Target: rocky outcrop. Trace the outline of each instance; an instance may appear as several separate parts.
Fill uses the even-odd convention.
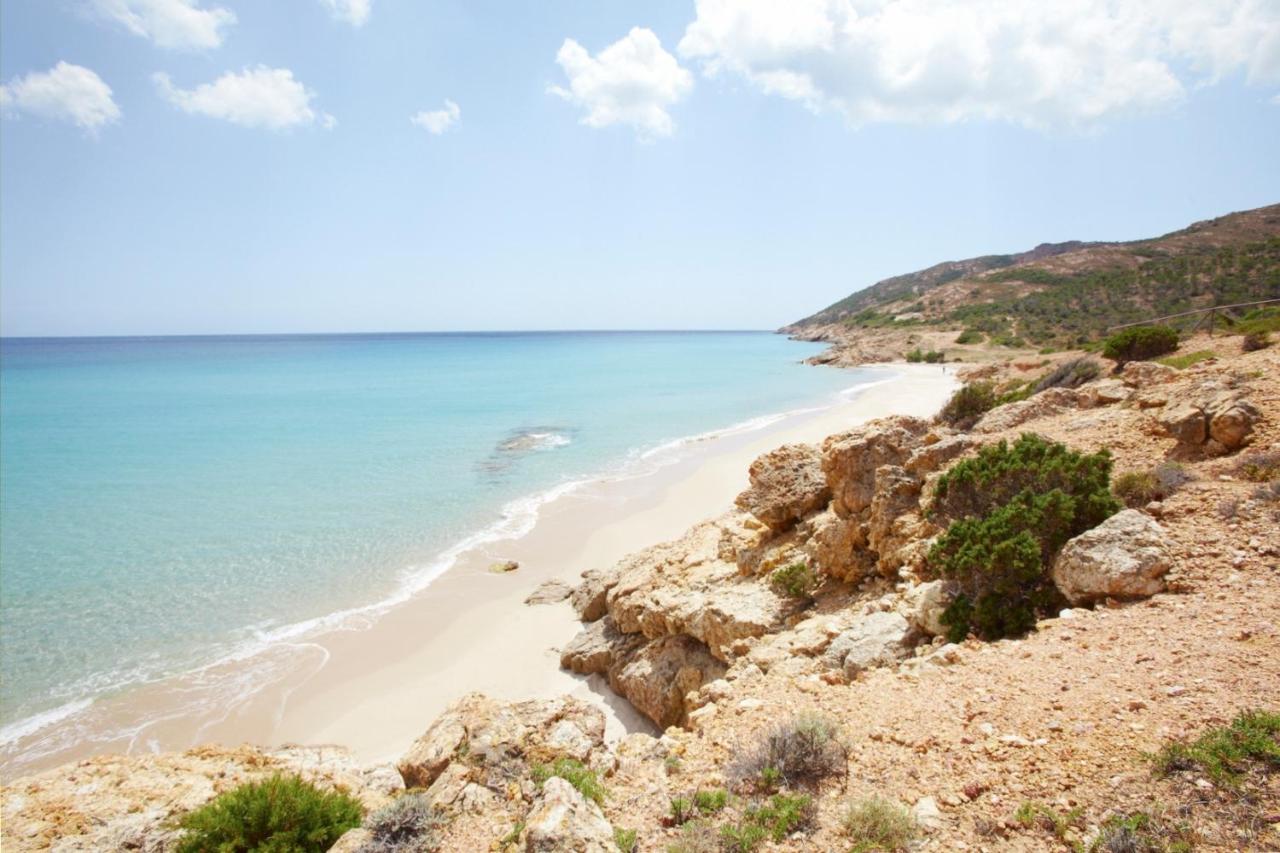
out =
[[[1127,385],[1134,388],[1146,388],[1174,381],[1179,377],[1179,371],[1175,368],[1153,362],[1141,361],[1126,362],[1120,373],[1121,380]]]
[[[586,761],[594,751],[603,748],[605,723],[602,712],[594,706],[570,697],[510,703],[498,701],[479,693],[469,694],[452,705],[418,738],[398,763],[400,773],[408,787],[426,788],[433,801],[440,801],[442,790],[456,790],[455,800],[469,784],[478,783],[500,791],[512,775],[518,775],[528,761],[544,761],[559,755]]]
[[[5,788],[0,823],[3,827],[4,849],[46,849],[52,846],[61,851],[92,851],[113,850],[161,851],[171,849],[180,832],[171,824],[174,818],[201,806],[219,794],[245,783],[280,773],[297,774],[323,788],[343,788],[359,798],[368,810],[379,808],[405,787],[398,774],[386,767],[363,768],[341,747],[286,747],[272,751],[247,747],[235,749],[203,747],[180,753],[132,756],[105,755],[24,779]]]
[[[892,663],[907,656],[911,647],[908,641],[910,627],[904,617],[894,612],[877,612],[862,617],[831,641],[823,656],[823,662],[832,668],[841,669],[847,677],[854,678],[860,672],[870,667]]]
[[[1109,598],[1128,599],[1148,597],[1165,589],[1163,578],[1172,566],[1172,557],[1163,528],[1148,516],[1130,508],[1116,514],[1098,526],[1067,542],[1058,555],[1052,568],[1054,584],[1073,605],[1088,604]]]
[[[552,579],[541,583],[523,602],[528,605],[537,605],[558,603],[569,598],[573,591],[573,587],[562,581]]]
[[[1052,416],[1066,409],[1078,407],[1081,395],[1087,397],[1089,392],[1085,390],[1058,388],[1050,388],[1022,401],[1010,403],[996,407],[982,416],[971,430],[976,434],[988,434],[1004,432],[1020,426],[1030,421]]]
[[[597,805],[588,801],[567,780],[553,776],[545,782],[527,817],[524,835],[524,850],[534,853],[615,853],[612,828]]]
[[[832,508],[841,517],[856,515],[869,507],[874,496],[876,470],[885,465],[902,466],[929,429],[929,423],[923,419],[910,417],[893,417],[873,422],[861,428],[827,438],[822,444],[822,468],[833,495]]]
[[[942,623],[942,616],[950,602],[944,581],[934,580],[912,586],[904,595],[903,600],[904,609],[903,615],[914,629],[930,636],[939,636],[945,634],[948,628]]]
[[[1247,444],[1261,416],[1259,409],[1245,397],[1244,392],[1216,380],[1209,380],[1173,395],[1169,395],[1166,407],[1158,419],[1164,433],[1176,441],[1170,455],[1175,458],[1188,459],[1227,454],[1238,450]]]
[[[737,497],[736,506],[753,515],[772,530],[783,531],[813,511],[825,506],[830,498],[830,490],[823,474],[820,454],[814,446],[803,444],[793,444],[780,447],[761,456],[752,462],[748,472],[751,486]]]
[[[592,622],[604,616],[607,610],[606,603],[606,594],[617,583],[619,571],[588,570],[582,574],[583,581],[571,592],[571,604],[583,622]]]
[[[704,684],[722,677],[727,669],[725,664],[711,655],[703,644],[684,634],[659,638],[643,645],[618,668],[609,671],[609,682],[612,689],[626,698],[642,713],[661,727],[685,725],[689,709],[686,696]]]

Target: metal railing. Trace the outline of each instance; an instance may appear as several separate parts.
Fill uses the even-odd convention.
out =
[[[1225,313],[1231,310],[1275,303],[1280,303],[1280,297],[1250,302],[1216,306],[1152,318],[1146,320],[1116,325],[1109,327],[1108,332],[1130,327],[1149,325],[1163,321],[1199,315],[1205,315],[1195,323],[1191,330],[1192,334],[1202,326],[1207,324],[1209,334],[1213,336],[1215,323],[1219,312],[1223,312],[1223,316],[1231,322],[1235,320]]]

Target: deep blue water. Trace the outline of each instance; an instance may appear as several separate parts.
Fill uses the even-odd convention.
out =
[[[765,415],[816,403],[866,377],[798,363],[820,348],[765,333],[531,333],[104,339],[4,339],[0,344],[0,721],[9,725],[73,701],[203,664],[262,636],[344,608],[374,603],[422,582],[450,547],[499,523],[524,524],[534,497],[570,480],[618,470],[647,448]]]

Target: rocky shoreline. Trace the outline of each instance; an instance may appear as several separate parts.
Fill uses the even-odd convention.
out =
[[[713,822],[672,819],[676,800],[721,789],[738,797],[725,813],[745,820],[767,800],[752,800],[734,767],[746,750],[786,720],[816,713],[839,724],[843,776],[808,787],[807,821],[793,831],[758,840],[764,850],[846,849],[848,804],[870,793],[909,807],[919,831],[912,849],[1060,850],[1091,843],[1112,815],[1172,810],[1194,826],[1197,849],[1275,849],[1276,779],[1248,803],[1202,777],[1153,778],[1141,755],[1245,709],[1273,705],[1280,672],[1280,507],[1240,474],[1246,453],[1280,453],[1280,358],[1275,348],[1240,354],[1236,341],[1192,341],[1185,348],[1214,346],[1221,356],[1183,370],[1143,362],[1072,388],[1052,388],[986,412],[968,430],[913,416],[884,418],[813,445],[786,445],[757,458],[734,508],[611,566],[589,571],[575,588],[544,589],[528,605],[572,606],[584,628],[559,654],[565,670],[595,676],[665,731],[607,743],[601,710],[572,697],[513,703],[470,694],[437,719],[394,766],[361,767],[339,747],[204,749],[155,756],[101,757],[5,784],[2,839],[12,849],[169,849],[176,838],[171,819],[246,779],[282,770],[352,791],[370,811],[413,788],[442,816],[435,849],[614,850],[635,832],[633,850],[698,849],[686,825]],[[930,570],[927,555],[946,525],[928,511],[938,478],[959,461],[1025,432],[1087,452],[1109,450],[1118,474],[1176,459],[1187,479],[1176,491],[1133,505],[1066,543],[1052,565],[1052,582],[1068,604],[1021,639],[948,642],[942,617],[951,593]],[[591,772],[609,792],[597,802],[558,774],[540,779],[540,768],[566,759]],[[969,378],[1035,376],[1066,357],[968,367]],[[378,849],[369,830],[351,830],[334,850]],[[1036,819],[1037,810],[1074,817],[1061,823]],[[798,565],[795,587],[778,572]],[[863,356],[843,349],[835,363]]]

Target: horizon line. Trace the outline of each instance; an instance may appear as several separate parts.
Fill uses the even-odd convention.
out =
[[[0,335],[0,341],[85,340],[152,340],[175,339],[225,338],[343,337],[378,336],[384,337],[437,335],[442,336],[525,335],[554,334],[650,334],[655,333],[702,334],[781,333],[780,328],[584,328],[570,329],[489,329],[455,330],[281,332],[216,332],[194,333],[156,333],[33,335]]]

